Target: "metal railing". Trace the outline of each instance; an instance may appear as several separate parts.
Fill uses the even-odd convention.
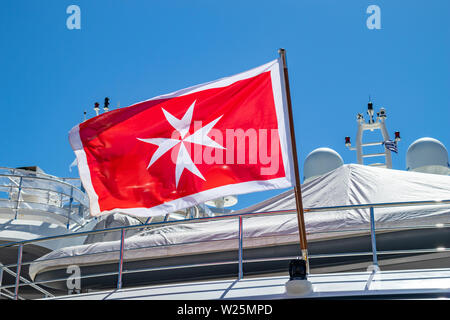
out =
[[[61,225],[66,225],[67,228],[72,227],[78,227],[83,225],[89,217],[89,201],[86,194],[81,189],[81,182],[75,178],[60,178],[38,172],[20,169],[8,168],[0,167],[0,217],[17,219],[21,215],[51,215],[53,221],[59,221]]]
[[[286,260],[298,258],[298,256],[252,259],[243,259],[244,241],[244,218],[255,216],[278,215],[295,213],[295,210],[285,210],[281,211],[256,212],[224,215],[224,216],[205,217],[175,221],[165,221],[153,223],[112,228],[45,237],[37,239],[0,244],[0,248],[18,246],[17,264],[7,265],[0,265],[0,292],[3,296],[12,298],[19,299],[19,288],[23,285],[29,285],[47,296],[53,295],[39,286],[51,282],[64,281],[68,278],[37,281],[31,282],[20,275],[22,266],[31,264],[36,261],[22,263],[23,246],[46,241],[73,237],[77,237],[100,233],[121,231],[118,265],[118,272],[106,272],[98,274],[79,276],[83,279],[87,278],[117,275],[117,289],[122,288],[122,274],[182,268],[232,264],[238,264],[238,270],[237,275],[238,279],[242,279],[244,274],[243,267],[244,263]],[[129,270],[123,270],[125,245],[125,231],[133,229],[154,228],[161,226],[190,223],[195,223],[223,219],[238,219],[237,237],[238,241],[238,259],[236,260],[158,267]],[[375,228],[375,208],[403,207],[408,206],[450,205],[450,200],[429,200],[421,201],[386,203],[378,203],[355,205],[349,205],[329,207],[307,208],[303,211],[308,212],[339,211],[357,209],[369,209],[370,215],[369,219],[371,242],[371,252],[348,252],[328,254],[320,254],[310,255],[310,258],[349,257],[372,255],[373,266],[378,267],[378,255],[409,254],[440,252],[450,252],[450,248],[401,250],[377,251],[376,244],[376,231],[389,231],[428,228],[437,227],[432,225],[390,227],[384,228]],[[3,270],[13,273],[16,278],[15,285],[3,286],[1,282]],[[39,260],[40,262],[61,259],[66,257]],[[368,232],[366,228],[344,231],[363,231]],[[444,223],[438,227],[450,227],[450,223]],[[326,233],[342,232],[342,230],[326,231]],[[15,273],[8,268],[16,267],[17,271]],[[12,296],[8,288],[15,288]]]

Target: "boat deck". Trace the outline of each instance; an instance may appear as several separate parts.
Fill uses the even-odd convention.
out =
[[[285,284],[290,278],[286,275],[268,276],[253,278],[245,278],[240,280],[232,279],[171,284],[95,292],[51,298],[58,300],[72,300],[76,299],[89,300],[189,300],[206,300],[235,299],[239,300],[254,299],[260,300],[269,299],[314,298],[339,299],[450,299],[450,268],[443,269],[431,269],[390,271],[310,274],[308,278],[312,284],[314,292],[304,296],[295,296],[287,295],[285,291]]]

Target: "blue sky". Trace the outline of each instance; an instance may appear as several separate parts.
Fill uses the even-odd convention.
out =
[[[435,137],[450,148],[450,0],[383,1],[378,0],[364,1],[301,0],[291,1],[232,1],[56,0],[3,0],[0,5],[0,104],[2,121],[0,127],[0,166],[7,167],[38,165],[48,173],[59,176],[77,176],[77,170],[68,171],[74,156],[68,141],[68,131],[83,119],[83,111],[87,109],[88,117],[94,116],[93,105],[96,101],[102,103],[105,96],[110,97],[112,107],[129,105],[155,96],[244,71],[265,63],[276,58],[278,48],[283,47],[287,52],[299,161],[303,162],[307,154],[318,147],[330,147],[340,153],[346,163],[356,162],[356,155],[344,147],[344,137],[348,135],[355,141],[357,112],[365,112],[369,94],[376,108],[385,107],[388,115],[387,123],[390,134],[398,130],[402,136],[398,154],[393,155],[393,169],[405,170],[405,152],[412,141],[425,136]],[[72,3],[81,8],[81,30],[70,30],[66,28],[67,8]],[[381,30],[369,30],[366,25],[368,5],[378,5],[381,10]],[[237,208],[243,207],[280,192],[280,190],[240,196]]]

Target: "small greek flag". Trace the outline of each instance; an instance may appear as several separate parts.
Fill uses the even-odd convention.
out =
[[[390,140],[388,140],[384,142],[383,143],[387,149],[396,153],[398,153],[398,150],[396,141]]]

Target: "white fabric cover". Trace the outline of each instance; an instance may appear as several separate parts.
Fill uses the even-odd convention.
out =
[[[123,214],[117,213],[113,213],[105,216],[102,216],[92,230],[101,230],[111,228],[122,227],[141,224],[139,220],[133,217]],[[121,239],[121,231],[108,232],[104,233],[93,234],[89,234],[83,244],[88,244],[98,242],[112,241]],[[126,231],[125,232],[125,239],[140,231],[136,229],[131,229]]]
[[[450,199],[450,176],[446,176],[396,170],[349,164],[309,181],[302,186],[303,203],[305,208],[324,207],[373,203],[380,203]],[[226,219],[194,223],[185,223],[169,226],[160,227],[145,231],[126,239],[124,259],[147,259],[235,249],[238,247],[238,220],[235,216]],[[296,213],[276,215],[254,216],[244,219],[244,248],[270,246],[298,242],[298,229]],[[32,280],[40,270],[48,270],[72,264],[94,264],[118,261],[120,241],[105,242],[64,248],[54,251],[40,258],[30,265],[30,275]],[[305,222],[309,241],[336,236],[330,231],[337,231],[343,234],[351,234],[369,226],[369,209],[353,209],[352,210],[305,213]],[[416,226],[450,222],[450,205],[430,205],[426,206],[393,207],[375,209],[375,218],[377,227]],[[275,197],[236,213],[277,211],[295,209],[295,201],[292,189]],[[41,261],[41,260],[57,258],[57,260]]]

